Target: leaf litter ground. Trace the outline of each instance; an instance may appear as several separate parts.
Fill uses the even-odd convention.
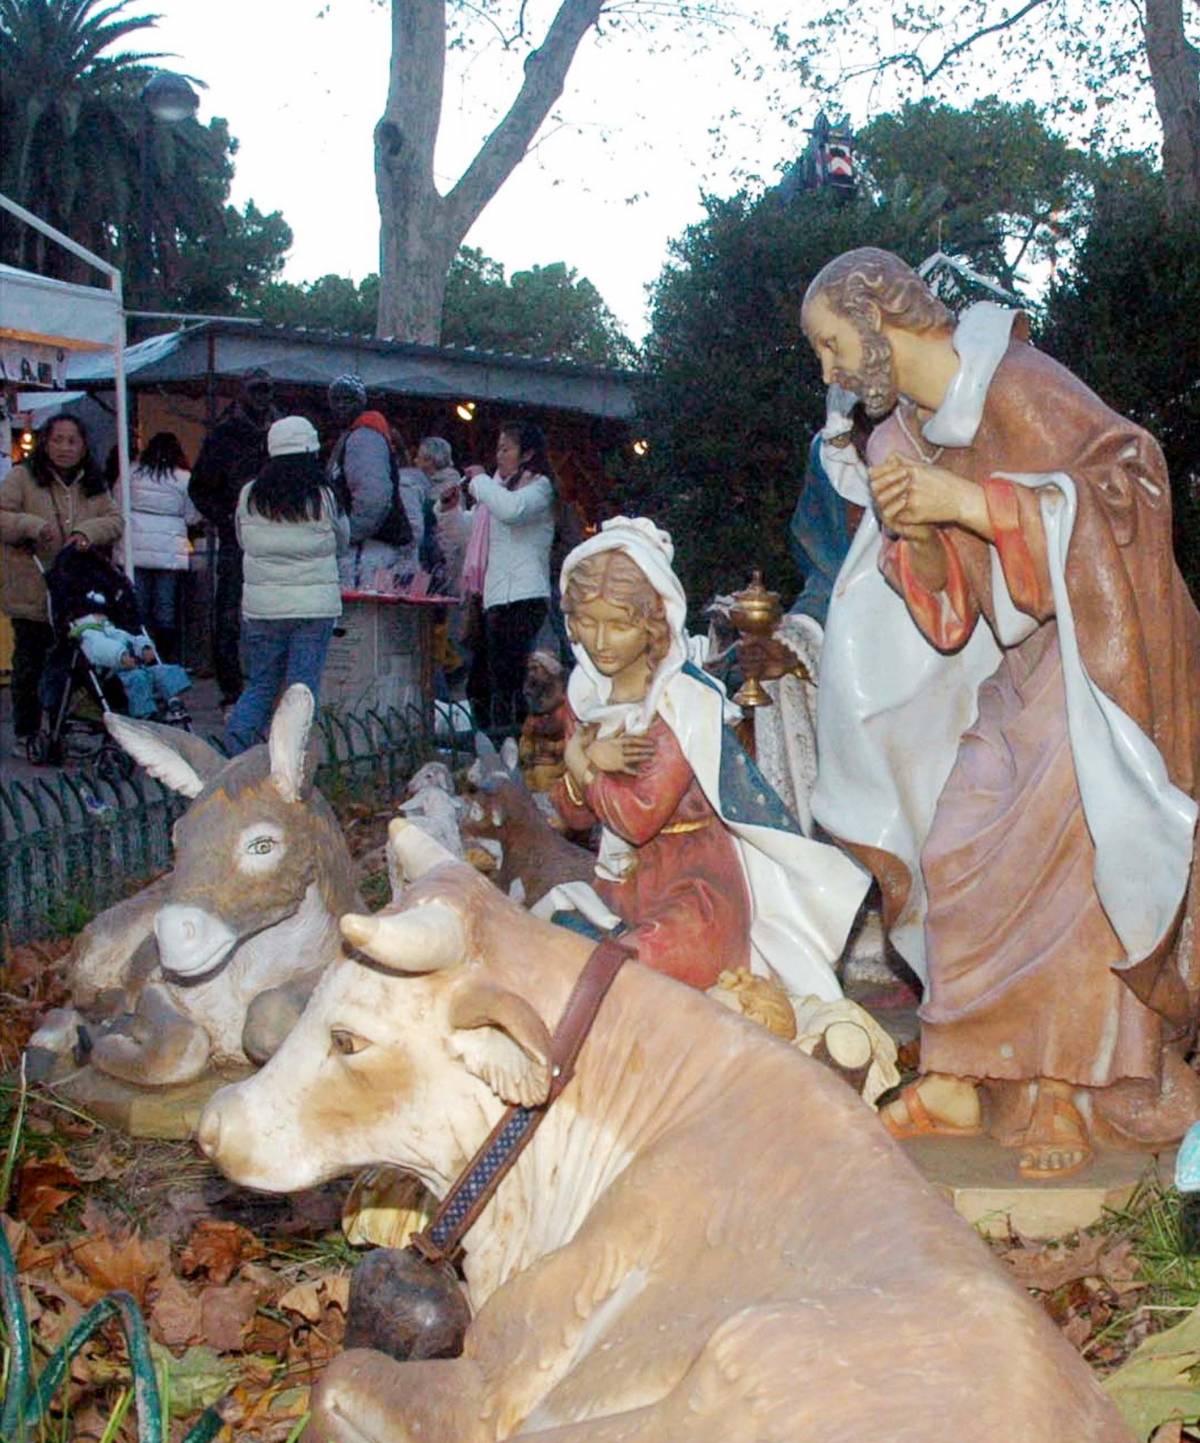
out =
[[[345,1242],[339,1223],[349,1180],[283,1199],[232,1186],[188,1143],[130,1139],[35,1091],[0,1180],[9,1184],[2,1222],[17,1263],[39,1366],[91,1304],[110,1289],[127,1288],[145,1310],[159,1371],[166,1373],[173,1441],[180,1439],[204,1407],[219,1400],[226,1423],[221,1443],[289,1443],[300,1435],[312,1385],[343,1340],[350,1269],[360,1252]],[[1033,1296],[1102,1380],[1134,1362],[1111,1383],[1140,1438],[1159,1443],[1200,1443],[1200,1208],[1148,1179],[1125,1210],[1061,1243],[1044,1244],[1014,1236],[989,1242],[1000,1261]],[[121,1334],[111,1326],[101,1331],[74,1362],[59,1411],[30,1443],[134,1443],[133,1411],[113,1430],[114,1413],[128,1404],[128,1366]],[[18,1096],[13,1068],[39,1015],[67,999],[61,966],[70,938],[6,948],[0,991],[0,1135],[8,1139]],[[364,807],[356,853],[381,840],[379,819]]]

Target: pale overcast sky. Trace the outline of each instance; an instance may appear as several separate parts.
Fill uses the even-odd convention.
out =
[[[739,42],[717,34],[703,51],[663,35],[652,50],[635,33],[601,40],[590,34],[581,47],[558,109],[568,124],[549,132],[513,175],[466,239],[513,270],[563,260],[591,279],[630,334],[639,339],[647,326],[645,289],[666,261],[668,242],[701,214],[701,190],[730,194],[746,169],[769,177],[803,145],[803,135],[768,117],[764,86],[734,79],[731,62]],[[385,103],[390,32],[389,7],[371,0],[146,0],[162,19],[137,47],[175,52],[179,59],[162,63],[204,79],[200,118],[222,115],[239,141],[233,199],[283,211],[296,236],[285,274],[297,282],[335,271],[357,279],[377,268],[378,220],[372,165],[372,131]],[[517,91],[520,61],[495,47],[470,59],[452,58],[438,158],[439,184],[448,189]],[[726,156],[714,162],[710,130],[732,106],[741,109],[747,124],[725,129]],[[793,14],[796,7],[770,0],[767,8]],[[529,9],[536,16],[550,7],[536,2]]]

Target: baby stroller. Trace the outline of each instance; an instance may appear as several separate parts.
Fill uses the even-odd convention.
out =
[[[68,760],[88,760],[102,772],[125,772],[125,755],[108,734],[103,718],[108,711],[129,712],[127,692],[115,672],[102,673],[89,660],[73,627],[85,618],[100,614],[113,627],[152,644],[145,630],[134,587],[128,577],[95,549],[65,546],[48,569],[37,562],[47,585],[48,618],[55,632],[55,644],[46,662],[41,683],[41,697],[47,727],[30,740],[28,752],[31,763],[57,765]],[[190,730],[190,714],[177,696],[156,709],[151,719]]]

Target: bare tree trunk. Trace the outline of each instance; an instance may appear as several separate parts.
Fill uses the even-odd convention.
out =
[[[385,113],[375,131],[375,174],[381,221],[378,336],[434,344],[440,340],[446,274],[462,239],[521,159],[559,95],[579,44],[598,19],[604,0],[563,0],[541,46],[527,57],[523,84],[513,104],[452,190],[443,198],[435,188],[433,162],[443,95],[445,56],[445,0],[392,0],[392,51],[389,91]]]
[[[1200,53],[1187,42],[1184,30],[1182,0],[1145,0],[1146,50],[1156,104],[1163,130],[1162,156],[1169,214],[1178,217],[1192,211],[1200,213]]]

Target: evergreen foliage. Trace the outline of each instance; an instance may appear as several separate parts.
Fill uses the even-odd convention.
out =
[[[0,122],[5,140],[0,155],[0,189],[35,214],[126,272],[126,294],[132,305],[157,309],[221,310],[252,306],[265,282],[279,273],[293,236],[280,213],[262,214],[251,201],[240,211],[228,203],[237,146],[222,118],[202,125],[193,118],[170,125],[146,120],[140,94],[162,54],[113,48],[135,33],[153,28],[156,15],[122,16],[131,0],[101,7],[100,0],[0,0]],[[44,274],[86,282],[96,279],[86,265],[30,228],[5,216],[0,222],[0,259]],[[147,248],[151,255],[151,277],[142,279],[133,262]],[[142,126],[147,125],[148,166],[142,171]],[[139,225],[148,213],[149,236],[139,235]],[[143,175],[148,179],[147,208],[142,205]]]
[[[1169,219],[1161,175],[1138,156],[1107,163],[1069,148],[1032,110],[991,99],[964,113],[924,102],[880,118],[862,133],[863,183],[857,200],[843,205],[824,193],[803,192],[782,204],[776,192],[706,200],[706,216],[672,244],[669,262],[654,288],[638,423],[650,450],[616,494],[616,507],[655,516],[675,537],[678,565],[693,604],[742,586],[755,565],[789,604],[800,586],[788,553],[787,525],[802,482],[811,437],[824,418],[824,399],[817,366],[799,327],[799,309],[808,280],[832,257],[855,246],[880,245],[916,264],[940,247],[960,254],[978,269],[1025,289],[1033,260],[1057,262],[1057,278],[1035,314],[1039,344],[1084,379],[1111,407],[1148,427],[1164,444],[1174,485],[1178,555],[1194,590],[1200,587],[1200,506],[1196,478],[1200,441],[1200,256],[1194,222]]]
[[[443,344],[595,365],[626,367],[636,364],[637,352],[592,283],[561,262],[516,272],[508,279],[503,266],[476,248],[462,247],[448,273],[442,336]],[[351,279],[330,274],[308,284],[276,283],[265,292],[258,313],[272,323],[364,334],[374,331],[379,292],[379,276],[373,273],[356,285]]]
[[[1177,556],[1194,595],[1200,596],[1200,323],[1200,230],[1193,217],[1171,218],[1161,176],[1140,157],[1126,155],[1099,168],[1089,227],[1072,264],[1050,290],[1040,344],[1090,385],[1112,408],[1144,425],[1163,446],[1172,483]]]

